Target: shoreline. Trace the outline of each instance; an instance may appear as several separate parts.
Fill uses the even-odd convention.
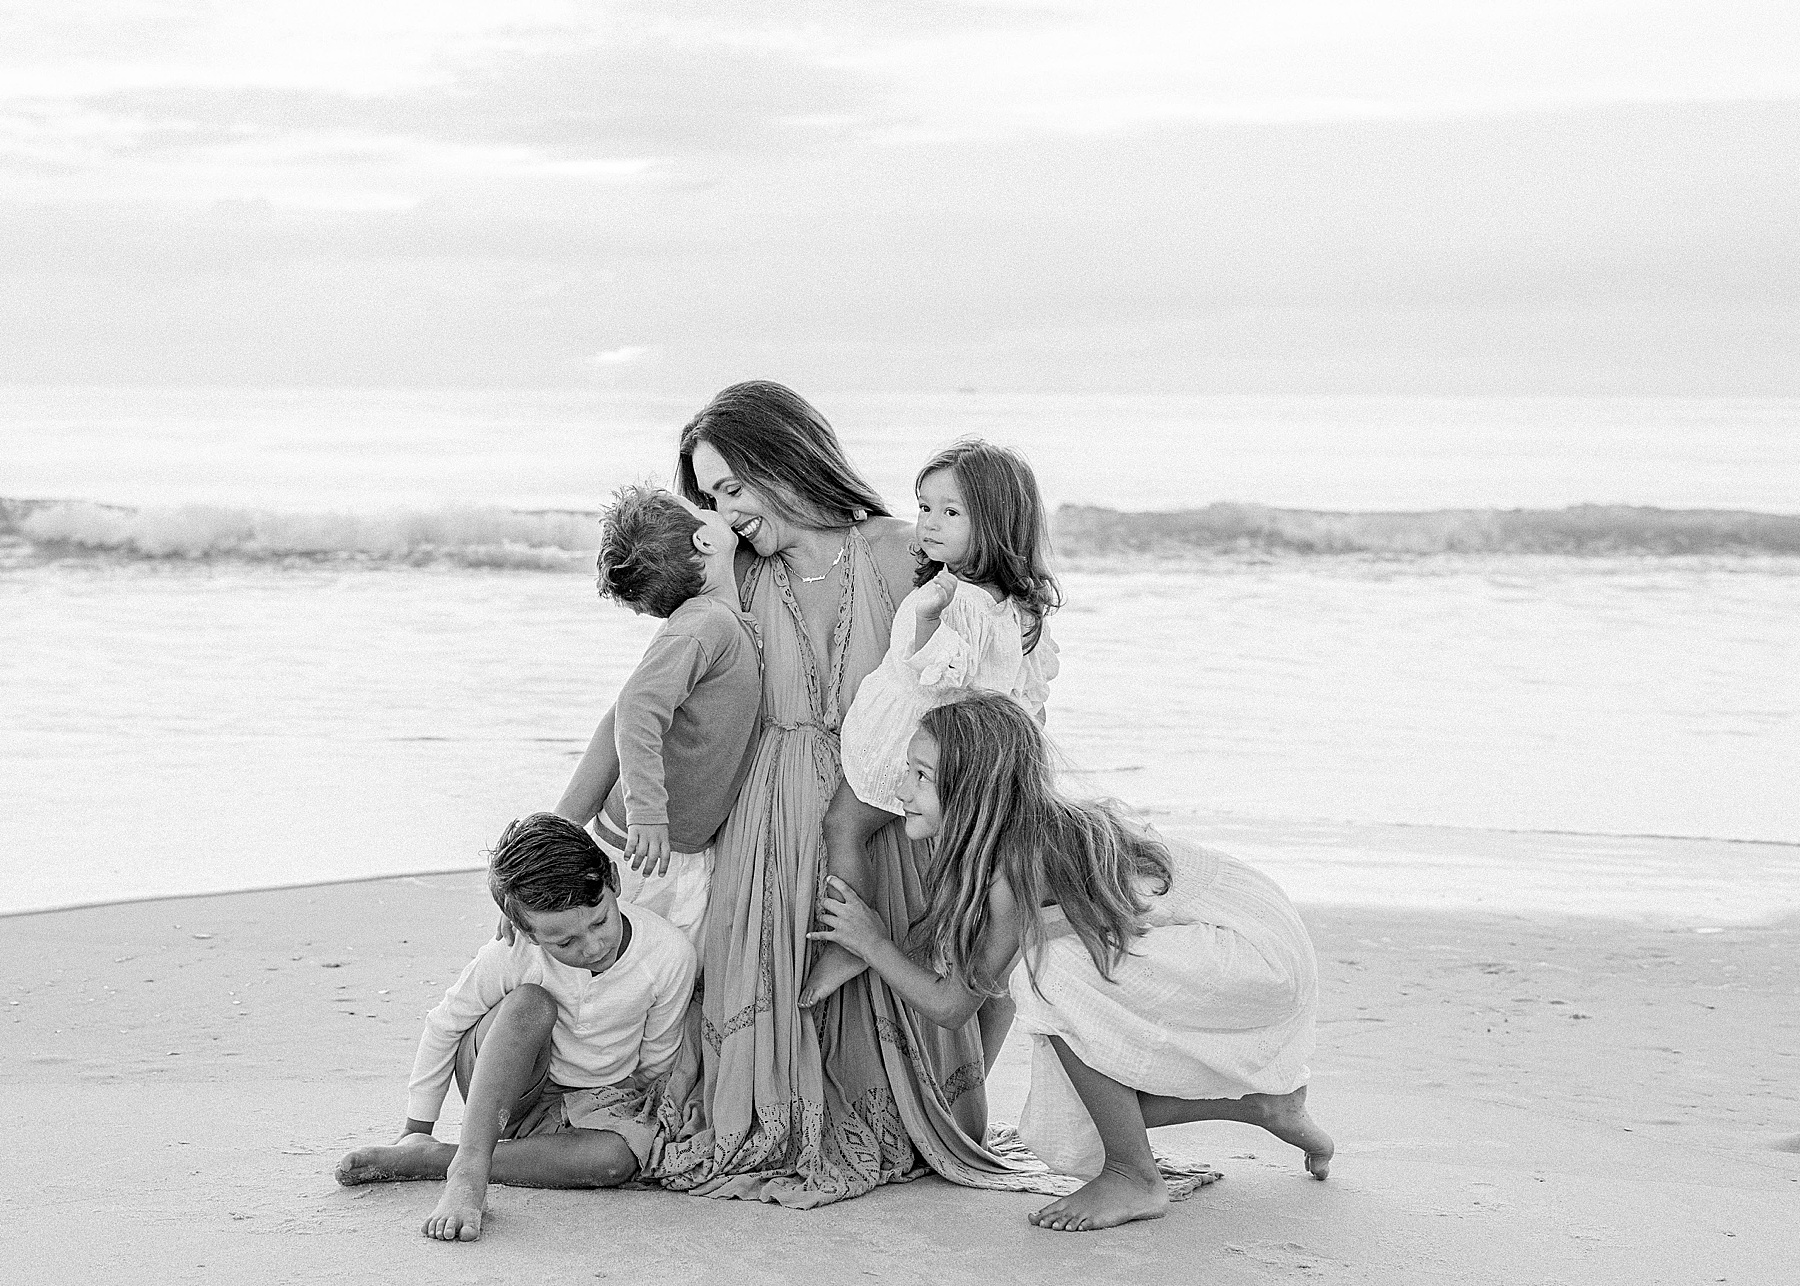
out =
[[[1724,911],[1737,922],[1755,923],[1800,913],[1800,842],[1766,839],[1599,832],[1548,828],[1472,827],[1438,823],[1246,818],[1238,815],[1149,809],[1140,811],[1152,824],[1180,839],[1227,848],[1270,870],[1296,900],[1323,907],[1357,908],[1377,913],[1419,906],[1418,900],[1381,896],[1380,867],[1391,865],[1393,838],[1417,852],[1474,854],[1471,860],[1489,869],[1471,874],[1467,864],[1455,873],[1455,882],[1465,890],[1481,886],[1479,874],[1500,875],[1516,880],[1531,870],[1519,861],[1519,846],[1539,846],[1571,865],[1589,864],[1586,897],[1605,900],[1609,880],[1622,903],[1642,895],[1642,873],[1605,869],[1619,843],[1641,843],[1665,855],[1664,867],[1695,869],[1738,896]],[[150,892],[114,898],[0,910],[0,921],[79,910],[467,874],[485,870],[484,862],[188,891]],[[1620,922],[1683,922],[1695,918],[1696,892],[1690,887],[1664,905],[1618,912]],[[1546,908],[1549,899],[1562,897],[1554,890],[1512,890],[1510,898],[1485,907],[1496,912],[1528,913]],[[1702,850],[1714,846],[1753,850],[1736,872],[1707,866]],[[1743,886],[1760,875],[1757,858],[1776,863],[1777,888],[1769,903]],[[1412,895],[1431,886],[1432,870],[1418,869],[1388,878],[1413,883]],[[1360,886],[1365,896],[1348,896],[1359,875],[1376,879]],[[1328,868],[1328,859],[1348,853],[1350,859]],[[1766,908],[1760,917],[1753,915],[1747,901]],[[1493,851],[1511,845],[1512,854]]]
[[[1030,1230],[1023,1215],[1044,1199],[958,1189],[932,1177],[810,1213],[652,1192],[585,1193],[495,1188],[488,1236],[470,1247],[431,1244],[417,1234],[438,1185],[423,1182],[341,1190],[329,1174],[338,1154],[394,1130],[421,1015],[493,927],[484,881],[470,871],[54,911],[15,919],[0,940],[11,1032],[0,1059],[22,1128],[0,1192],[9,1205],[14,1271],[61,1282],[265,1281],[272,1261],[285,1281],[460,1282],[548,1274],[575,1260],[607,1279],[786,1281],[854,1266],[867,1281],[1214,1280],[1405,1284],[1770,1282],[1789,1271],[1800,1242],[1790,1214],[1800,1191],[1800,1089],[1791,1064],[1800,1045],[1800,916],[1705,934],[1640,922],[1549,914],[1300,905],[1321,959],[1321,1011],[1310,1106],[1339,1145],[1329,1182],[1306,1179],[1292,1150],[1251,1128],[1217,1122],[1158,1133],[1159,1148],[1218,1166],[1227,1177],[1153,1223],[1081,1237]],[[1030,1055],[1015,1039],[990,1080],[991,1117],[1016,1120]],[[105,1220],[115,1237],[70,1237]]]

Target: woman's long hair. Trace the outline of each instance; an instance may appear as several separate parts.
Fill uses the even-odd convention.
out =
[[[917,491],[930,474],[948,469],[954,474],[969,513],[971,536],[966,562],[953,570],[959,578],[994,587],[1017,602],[1027,618],[1025,652],[1030,653],[1040,640],[1044,618],[1062,604],[1060,590],[1049,568],[1049,536],[1045,507],[1032,468],[1019,452],[968,437],[933,456],[920,471],[914,484]],[[941,570],[944,564],[925,559],[915,574],[915,586],[922,586]]]
[[[1057,903],[1103,977],[1108,978],[1142,928],[1147,903],[1140,889],[1146,880],[1158,895],[1169,890],[1173,867],[1165,846],[1129,826],[1110,805],[1074,802],[1057,791],[1047,740],[1035,720],[1014,699],[997,693],[978,692],[925,713],[920,728],[938,744],[937,792],[942,818],[927,879],[929,906],[912,939],[972,988],[993,992],[1004,980],[975,977],[980,943],[988,928],[988,897],[996,879],[1004,876],[1017,902],[1025,962],[1035,990],[1037,959],[1045,940],[1038,908]]]
[[[851,465],[827,419],[806,400],[785,386],[769,381],[747,381],[721,390],[684,428],[679,439],[678,487],[690,501],[704,508],[715,508],[713,497],[700,491],[692,463],[693,452],[704,442],[718,452],[738,480],[753,490],[783,518],[814,528],[848,525],[869,515],[889,515],[879,496]]]

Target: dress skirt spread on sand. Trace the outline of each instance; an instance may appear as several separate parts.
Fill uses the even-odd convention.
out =
[[[1266,877],[1225,854],[1195,846],[1169,844],[1175,872],[1169,893],[1151,898],[1146,930],[1106,981],[1058,906],[1042,909],[1047,939],[1032,975],[1022,962],[1010,977],[1018,1027],[1034,1036],[1031,1089],[1018,1131],[1033,1152],[1057,1171],[1089,1177],[1099,1172],[1104,1156],[1100,1138],[1048,1038],[1059,1036],[1086,1066],[1139,1091],[1184,1099],[1238,1098],[1251,1093],[1284,1094],[1306,1083],[1313,1045],[1318,983],[1315,955],[1304,927],[1282,891]]]

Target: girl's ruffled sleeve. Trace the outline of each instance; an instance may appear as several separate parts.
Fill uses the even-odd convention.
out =
[[[1058,675],[1060,667],[1058,646],[1049,633],[1046,623],[1041,625],[1038,642],[1034,649],[1024,657],[1024,684],[1020,697],[1034,714],[1041,713],[1047,703],[1049,695],[1048,683]]]
[[[981,652],[983,619],[967,612],[954,598],[943,612],[937,629],[925,646],[914,651],[906,658],[922,689],[940,693],[968,687],[974,681]]]

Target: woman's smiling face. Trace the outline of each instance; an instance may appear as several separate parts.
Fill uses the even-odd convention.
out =
[[[760,557],[767,557],[790,544],[794,526],[771,506],[762,491],[745,484],[710,443],[701,442],[694,449],[690,458],[698,489],[744,542]]]

